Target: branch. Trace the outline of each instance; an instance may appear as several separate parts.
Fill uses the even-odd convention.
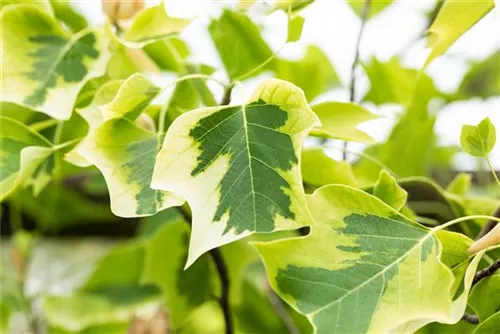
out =
[[[477,316],[465,313],[462,317],[461,320],[463,320],[472,324],[479,324],[479,320]]]
[[[230,105],[229,104],[231,100],[231,94],[234,86],[235,85],[231,84],[229,85],[228,85],[224,92],[224,94],[220,104],[222,106]]]
[[[500,269],[500,260],[496,260],[493,264],[486,268],[476,273],[473,280],[472,285],[473,286],[479,282],[481,280],[492,275],[499,269]]]
[[[225,334],[234,334],[234,330],[230,306],[229,301],[229,294],[230,282],[228,273],[227,268],[221,253],[218,248],[216,248],[209,251],[209,253],[213,260],[219,275],[221,283],[221,295],[218,299],[220,305],[223,312],[224,319],[225,325]],[[177,210],[188,224],[191,226],[192,216],[188,209],[180,205]]]
[[[355,82],[356,80],[355,71],[359,61],[360,53],[360,47],[362,36],[364,32],[365,27],[371,5],[371,0],[365,0],[361,16],[361,24],[356,43],[356,48],[355,57],[351,69],[350,93],[350,101],[354,103],[355,97]]]
[[[368,16],[371,5],[371,0],[365,0],[363,8],[361,15],[361,24],[356,43],[356,48],[354,60],[351,67],[350,82],[350,102],[354,102],[355,100],[356,73],[356,69],[359,61],[360,53],[360,46],[366,23],[368,19]],[[346,160],[347,156],[346,150],[342,152],[343,160]],[[344,149],[346,149],[348,144],[347,142],[344,142]]]
[[[488,233],[496,226],[497,222],[491,219],[487,221],[487,222],[483,227],[475,239],[476,240],[478,240]],[[495,217],[500,218],[500,207],[498,207],[493,215]]]

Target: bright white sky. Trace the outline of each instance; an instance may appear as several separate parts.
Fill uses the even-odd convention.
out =
[[[356,38],[359,30],[360,20],[343,0],[317,0],[302,12],[306,19],[302,37],[299,42],[287,45],[280,53],[281,57],[299,58],[307,45],[314,44],[322,48],[330,59],[343,83],[347,86],[354,54]],[[360,51],[362,60],[368,60],[372,55],[383,61],[399,53],[422,32],[426,23],[424,13],[434,6],[434,1],[412,0],[400,0],[395,2],[367,23]],[[457,88],[470,62],[483,59],[500,49],[500,13],[494,10],[463,36],[449,49],[446,55],[435,60],[426,71],[434,80],[437,87],[446,92],[451,92]],[[166,0],[166,7],[171,16],[198,17],[182,34],[192,50],[192,60],[209,64],[219,68],[223,68],[206,28],[211,18],[217,16],[223,6],[235,7],[237,1],[187,0]],[[500,96],[485,100],[478,99],[450,104],[439,111],[436,129],[441,144],[459,144],[460,131],[463,124],[476,124],[487,115],[497,127],[500,141]],[[277,50],[286,39],[286,15],[282,12],[276,12],[269,16],[257,16],[258,22],[264,27],[263,36],[273,49]],[[375,113],[382,114],[386,118],[365,123],[362,128],[378,140],[384,140],[394,123],[394,108],[377,108],[371,104],[366,106]],[[420,68],[424,62],[428,52],[425,48],[425,42],[421,40],[413,44],[403,57],[404,64],[411,67]],[[104,21],[99,0],[75,1],[76,6],[82,9],[91,22],[98,24]],[[245,91],[235,90],[232,102],[245,99],[262,78],[270,75],[264,74],[257,78],[245,83]],[[348,101],[348,93],[346,89],[339,89],[319,97],[318,100]],[[454,162],[458,169],[473,169],[477,161],[461,153]],[[357,89],[360,96],[368,90],[369,83],[360,71]],[[497,143],[491,155],[492,164],[500,170],[500,144]],[[145,0],[149,5],[159,3],[159,0]],[[169,77],[162,80],[170,80],[174,77]],[[218,73],[223,79],[224,73]]]

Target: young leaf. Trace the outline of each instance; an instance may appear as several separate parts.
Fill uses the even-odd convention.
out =
[[[397,103],[406,106],[410,103],[415,94],[416,85],[418,84],[431,92],[426,94],[426,96],[435,94],[436,90],[431,78],[417,70],[403,67],[399,58],[395,57],[386,62],[381,62],[374,57],[367,63],[363,64],[364,69],[370,81],[371,85],[370,89],[363,100],[372,102],[376,104],[393,103]]]
[[[322,126],[312,131],[312,135],[322,136],[330,138],[340,139],[350,141],[355,141],[365,143],[373,143],[374,139],[362,131],[357,129],[357,126],[369,120],[371,120],[379,118],[360,105],[353,103],[331,102],[324,102],[311,107],[321,121]]]
[[[500,320],[500,311],[499,311],[487,319],[480,323],[474,332],[474,334],[494,334],[498,332]]]
[[[473,63],[469,70],[465,75],[454,97],[457,99],[468,99],[478,97],[487,98],[500,95],[500,52],[499,50],[486,59],[476,63]]]
[[[494,7],[494,0],[486,0],[477,2],[457,1],[445,1],[436,18],[427,32],[429,35],[429,46],[431,51],[424,65],[424,68],[436,58],[441,55],[463,34],[485,15]]]
[[[86,18],[73,8],[72,3],[67,1],[61,0],[50,0],[50,3],[54,12],[55,17],[63,22],[75,32],[79,31],[87,27],[87,22]]]
[[[240,106],[205,108],[186,113],[176,119],[169,129],[162,148],[158,156],[152,183],[152,188],[173,191],[186,199],[193,213],[193,223],[187,268],[206,251],[242,238],[256,232],[271,232],[277,230],[290,229],[309,224],[310,218],[305,202],[299,166],[299,161],[302,142],[312,127],[319,125],[318,119],[308,106],[302,91],[289,83],[273,79],[261,83],[248,104]]]
[[[192,20],[171,17],[167,14],[163,2],[158,5],[144,9],[135,16],[130,26],[123,36],[123,40],[128,47],[140,48],[149,43],[171,37],[181,32]]]
[[[331,185],[319,189],[312,195],[308,196],[308,203],[316,222],[307,236],[254,244],[264,261],[272,286],[278,294],[298,311],[307,316],[317,333],[413,332],[427,323],[434,321],[453,323],[459,320],[466,308],[466,298],[480,257],[476,257],[467,269],[462,292],[459,297],[453,300],[455,278],[450,269],[440,261],[441,245],[432,231],[411,222],[376,198],[356,189],[339,185]]]
[[[1,43],[4,50],[11,50],[2,54],[2,71],[1,84],[3,88],[2,100],[16,103],[45,113],[57,119],[65,120],[70,118],[78,93],[88,80],[105,74],[105,66],[110,56],[108,49],[109,38],[107,30],[99,29],[86,29],[72,35],[65,31],[51,15],[38,7],[23,4],[7,6],[1,13],[2,27]]]
[[[385,203],[397,211],[401,210],[401,209],[407,201],[408,193],[398,185],[396,179],[385,170],[382,170],[376,183],[373,190],[373,195],[380,199]]]
[[[279,10],[283,10],[288,13],[293,14],[297,13],[314,2],[314,0],[284,0],[282,1],[276,1],[273,5],[272,11]]]
[[[492,298],[492,296],[498,296],[500,293],[500,271],[496,271],[493,275],[482,279],[473,287],[469,299],[469,304],[478,316],[481,323],[483,322],[500,309],[500,300],[497,298]]]
[[[465,173],[459,173],[448,185],[446,189],[446,191],[447,191],[453,194],[460,195],[465,195],[469,190],[471,186],[471,182],[472,178],[471,174]]]
[[[334,68],[326,55],[321,49],[316,46],[308,46],[304,57],[296,61],[281,59],[276,60],[275,65],[275,72],[277,78],[288,81],[300,87],[304,92],[308,101],[312,101],[315,97],[329,89],[339,85],[340,82]]]
[[[229,76],[233,80],[239,80],[243,76],[247,75],[266,61],[273,53],[267,44],[262,38],[258,28],[244,13],[240,13],[228,10],[224,10],[222,14],[218,20],[213,20],[209,26],[209,31]],[[259,71],[255,71],[254,75],[261,73],[264,68]]]
[[[39,134],[20,122],[4,117],[0,117],[0,145],[1,149],[0,162],[1,175],[0,200],[2,200],[12,192],[32,175],[37,169],[43,161],[53,153],[52,144]]]
[[[300,40],[305,20],[305,18],[299,15],[298,15],[294,17],[289,17],[288,25],[287,42],[295,42],[299,40]]]
[[[374,0],[376,1],[371,0],[348,0],[347,2],[355,13],[360,17],[362,16],[363,9],[367,2],[370,1],[369,6],[368,17],[370,18],[376,15],[383,10],[393,2],[393,0]]]
[[[301,170],[304,183],[314,187],[319,187],[330,184],[342,184],[356,187],[358,183],[353,173],[351,165],[344,161],[337,161],[327,156],[321,148],[310,148],[304,150],[302,154],[301,165]]]
[[[464,125],[461,132],[460,141],[461,145],[465,152],[473,156],[478,157],[486,157],[490,152],[493,148],[496,142],[496,131],[495,127],[492,123],[489,118],[485,118],[476,126],[468,125]]]

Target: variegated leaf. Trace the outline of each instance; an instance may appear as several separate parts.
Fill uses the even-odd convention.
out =
[[[153,132],[143,126],[138,118],[148,107],[161,90],[143,75],[136,74],[123,82],[112,99],[106,104],[97,106],[93,104],[82,112],[93,130],[75,151],[86,160],[97,167],[103,174],[109,189],[111,201],[111,209],[115,215],[123,217],[148,216],[172,206],[182,205],[183,200],[169,192],[151,189],[150,185],[157,152],[160,147],[163,134]],[[97,104],[110,98],[118,83],[109,83],[105,91],[97,96]]]
[[[0,168],[1,172],[0,195],[0,200],[3,199],[13,191],[35,172],[42,162],[53,153],[52,144],[43,137],[25,125],[15,120],[4,117],[0,117],[0,127],[1,131],[0,136]]]
[[[454,273],[441,261],[442,245],[432,231],[408,220],[378,199],[357,189],[341,185],[331,185],[319,189],[312,195],[308,196],[308,204],[317,223],[311,226],[311,232],[308,236],[255,244],[265,264],[272,286],[278,294],[298,311],[307,316],[317,333],[384,333],[388,332],[411,333],[426,324],[435,321],[446,323],[456,323],[465,311],[467,295],[480,257],[476,257],[467,269],[461,293],[454,301],[453,296],[456,290]]]
[[[247,105],[204,108],[185,113],[175,120],[168,130],[163,146],[158,156],[153,177],[152,187],[177,193],[187,200],[193,213],[193,223],[187,267],[208,250],[239,239],[254,233],[296,228],[311,223],[302,186],[299,164],[302,142],[313,126],[319,125],[318,119],[309,107],[301,90],[288,82],[272,79],[266,81],[259,86]]]
[[[129,47],[140,48],[149,43],[171,37],[181,32],[192,20],[171,17],[167,14],[163,3],[158,4],[158,5],[147,8],[139,12],[123,36],[123,42]]]
[[[79,91],[89,79],[103,75],[110,55],[108,48],[109,38],[107,29],[85,29],[71,36],[50,14],[39,7],[25,4],[7,6],[1,13],[2,29],[1,39],[2,47],[2,73],[1,80],[3,100],[16,103],[45,113],[57,119],[65,120],[70,118]]]

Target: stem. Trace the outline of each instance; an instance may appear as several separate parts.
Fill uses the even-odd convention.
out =
[[[35,123],[30,126],[31,129],[38,132],[42,130],[46,129],[55,125],[59,124],[60,121],[54,119],[50,119],[50,120],[43,121]]]
[[[478,282],[484,278],[491,276],[499,269],[500,269],[500,260],[497,260],[492,264],[488,267],[476,273],[473,280],[472,285],[473,286],[478,283]]]
[[[479,324],[479,320],[477,316],[465,313],[462,317],[461,320],[463,320],[472,324]]]
[[[500,187],[500,181],[488,157],[486,155],[485,159],[489,167],[490,171],[491,171],[496,182],[499,187]]]
[[[228,273],[227,268],[219,248],[214,248],[209,253],[213,260],[219,274],[221,282],[221,296],[219,300],[220,305],[223,312],[225,323],[225,334],[233,334],[234,330],[232,320],[231,311],[229,303],[229,292],[230,282]]]
[[[229,105],[229,104],[231,100],[231,94],[234,87],[234,84],[232,84],[227,86],[224,92],[224,94],[221,102],[220,105],[223,106]]]
[[[229,297],[230,281],[226,265],[221,253],[218,248],[216,248],[209,251],[210,256],[211,256],[219,275],[221,283],[221,296],[218,300],[220,305],[223,312],[224,319],[225,323],[225,334],[233,334],[234,332],[231,311],[229,301]],[[178,212],[191,227],[192,216],[190,211],[185,207],[181,206],[176,208]]]
[[[466,216],[455,219],[448,222],[444,224],[438,226],[432,229],[432,231],[436,232],[440,230],[444,229],[457,223],[459,223],[465,221],[476,219],[488,219],[500,222],[500,218],[491,216],[483,215],[469,215],[471,216]]]
[[[280,48],[263,62],[259,65],[247,72],[234,79],[236,81],[241,81],[245,79],[249,76],[260,70],[276,58],[286,44],[285,42]]]
[[[483,227],[475,239],[476,240],[478,240],[488,233],[496,226],[497,222],[497,221],[489,219],[485,225]],[[496,210],[493,215],[495,217],[500,218],[500,205]]]
[[[341,148],[330,146],[324,146],[325,149],[333,149],[340,150],[343,152],[354,154],[364,158],[372,162],[378,166],[379,167],[388,171],[392,176],[397,177],[399,176],[387,166],[379,160],[371,155],[364,152],[354,151],[347,148],[346,149],[345,144],[343,148]]]
[[[356,46],[355,56],[351,67],[350,90],[350,102],[354,102],[355,100],[356,73],[355,72],[359,61],[360,53],[360,47],[362,38],[368,17],[368,15],[371,5],[371,0],[365,0],[363,8],[361,15],[361,24],[359,32],[357,37]],[[347,160],[347,150],[344,150],[342,154],[342,158],[344,161]],[[346,140],[343,144],[344,149],[347,149],[348,143]]]

